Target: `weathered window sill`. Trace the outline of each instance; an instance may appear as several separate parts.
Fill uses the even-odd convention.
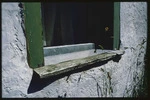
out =
[[[95,63],[102,62],[108,60],[110,60],[119,55],[120,56],[124,54],[124,51],[117,50],[115,51],[110,51],[103,53],[95,55],[82,58],[71,60],[66,61],[55,64],[47,65],[42,67],[36,68],[34,70],[40,77],[41,78],[47,78],[51,76],[57,75],[71,71],[77,69],[85,67],[87,67],[87,65],[90,65]]]

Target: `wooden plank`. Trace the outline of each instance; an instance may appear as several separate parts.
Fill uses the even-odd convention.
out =
[[[25,30],[27,45],[27,51],[28,59],[28,63],[31,68],[36,68],[44,65],[44,60],[43,49],[42,34],[42,30],[41,13],[41,3],[24,3],[25,17]]]
[[[119,44],[120,40],[120,2],[114,2],[114,36],[113,47],[115,51],[117,49],[118,51],[119,47],[120,43]]]
[[[51,76],[60,74],[71,71],[75,69],[86,67],[88,65],[90,65],[98,62],[105,61],[117,56],[117,55],[121,55],[124,54],[124,51],[114,51],[112,52],[108,52],[96,55],[83,58],[72,60],[67,61],[56,64],[50,65],[45,66],[34,69],[34,70],[38,75],[39,73],[40,78],[46,78]]]

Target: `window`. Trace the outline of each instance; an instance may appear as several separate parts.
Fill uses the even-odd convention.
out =
[[[97,3],[98,2],[94,3],[24,3],[25,15],[25,29],[27,42],[28,60],[29,66],[32,68],[37,68],[43,66],[44,64],[43,46],[49,46],[68,45],[72,44],[89,43],[95,43],[98,49],[98,45],[100,45],[104,47],[104,49],[119,49],[119,31],[120,23],[119,18],[120,13],[119,10],[120,10],[118,2],[106,2],[108,3],[103,2]]]
[[[43,26],[44,34],[44,46],[50,46],[67,45],[71,44],[88,43],[95,43],[98,49],[98,44],[103,46],[106,49],[113,49],[113,43],[114,29],[113,25],[114,17],[114,3],[112,2],[88,3],[69,3],[65,2],[67,3],[42,3],[42,14],[43,22],[44,28]]]

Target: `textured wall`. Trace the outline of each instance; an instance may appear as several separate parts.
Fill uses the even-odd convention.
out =
[[[20,9],[18,5],[20,3],[2,3],[2,97],[99,97],[120,97],[125,96],[130,97],[137,95],[139,90],[142,91],[143,80],[144,72],[144,57],[146,49],[147,27],[147,3],[138,2],[134,3],[135,2],[123,2],[120,9],[121,21],[121,49],[125,50],[125,54],[122,57],[118,63],[111,60],[106,64],[102,65],[102,66],[89,69],[89,70],[76,73],[64,77],[53,81],[49,80],[43,80],[44,83],[38,81],[33,87],[31,84],[33,73],[32,69],[28,67],[27,61],[26,42],[24,34],[21,26],[22,22],[20,13]],[[42,88],[38,90],[39,86]],[[41,86],[46,83],[46,85]]]
[[[21,97],[26,96],[27,92],[26,92],[31,79],[32,74],[32,70],[29,67],[27,63],[27,57],[26,46],[26,42],[25,38],[21,25],[21,21],[22,21],[20,13],[20,9],[18,5],[18,3],[2,3],[2,96],[5,97]]]

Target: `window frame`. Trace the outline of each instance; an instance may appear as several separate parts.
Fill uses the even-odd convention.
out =
[[[25,2],[24,4],[25,24],[26,41],[27,45],[27,53],[28,63],[30,67],[34,69],[39,67],[44,66],[44,59],[43,42],[43,30],[42,19],[41,6],[41,2],[33,3],[29,3]],[[114,2],[114,23],[113,28],[114,26],[113,48],[114,50],[118,50],[120,45],[120,2]]]
[[[27,57],[29,66],[34,69],[35,68],[40,67],[44,65],[44,61],[43,46],[42,36],[43,32],[42,28],[41,11],[41,5],[38,1],[38,3],[32,3],[28,2],[30,3],[24,3],[24,11],[25,17],[24,15],[25,25],[25,32],[26,36],[27,52]]]

